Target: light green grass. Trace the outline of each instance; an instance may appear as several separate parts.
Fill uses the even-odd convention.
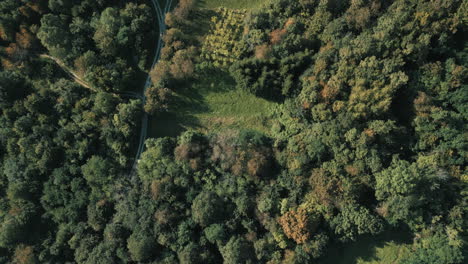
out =
[[[372,260],[366,260],[361,257],[358,257],[357,264],[395,264],[399,263],[402,258],[410,254],[409,246],[405,244],[400,244],[393,242],[387,242],[381,247],[375,247],[376,252]]]
[[[235,83],[229,75],[222,71],[214,71],[200,76],[190,85],[182,85],[181,91],[177,91],[177,95],[173,103],[171,103],[172,111],[153,117],[149,135],[153,137],[170,136],[176,136],[186,129],[194,129],[206,133],[216,132],[227,129],[249,129],[269,133],[271,125],[269,118],[270,109],[276,104],[248,93],[235,89]]]
[[[257,97],[249,93],[235,89],[235,82],[226,71],[214,70],[208,74],[198,74],[193,81],[177,85],[176,96],[174,101],[170,103],[170,111],[151,117],[148,132],[149,137],[178,136],[183,130],[194,129],[204,133],[210,133],[228,129],[249,129],[269,133],[271,125],[269,118],[270,108],[276,104]],[[253,9],[258,8],[271,0],[198,0],[200,9],[193,32],[193,37],[202,40],[210,30],[211,17],[217,14],[212,9],[220,7],[243,9]]]
[[[371,236],[359,238],[356,242],[350,243],[343,245],[331,245],[326,255],[317,263],[324,264],[397,264],[402,258],[410,253],[410,243],[411,239],[408,233],[396,231],[388,231],[378,236],[371,237]]]
[[[210,8],[216,8],[221,7],[237,9],[257,9],[261,7],[264,3],[268,3],[272,0],[200,0],[200,3],[201,7]]]

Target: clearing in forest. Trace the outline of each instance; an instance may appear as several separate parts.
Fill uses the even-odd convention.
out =
[[[244,28],[243,20],[247,10],[232,9],[226,8],[253,8],[268,1],[264,0],[238,1],[221,1],[208,0],[202,1],[202,5],[211,9],[201,9],[196,24],[204,27],[190,37],[200,40],[198,63],[207,62],[214,66],[196,70],[193,78],[180,86],[174,91],[175,97],[171,103],[169,111],[158,114],[151,119],[150,129],[149,133],[151,137],[176,136],[186,129],[193,129],[203,132],[214,132],[226,129],[249,129],[268,133],[271,126],[269,118],[272,109],[276,103],[257,97],[250,93],[236,89],[236,84],[229,74],[229,67],[241,56],[240,52],[242,48],[240,42]]]
[[[210,74],[206,74],[197,79],[194,83],[178,92],[174,101],[174,110],[160,114],[154,118],[150,129],[153,136],[158,137],[179,135],[183,130],[190,129],[194,129],[203,132],[214,132],[225,129],[251,129],[268,133],[270,125],[269,114],[275,103],[257,97],[247,92],[236,89],[234,81],[228,74],[222,71],[217,71]]]

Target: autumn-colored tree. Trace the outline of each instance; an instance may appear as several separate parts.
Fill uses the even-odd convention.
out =
[[[16,43],[23,49],[31,49],[35,47],[36,38],[35,37],[27,28],[23,27],[21,27],[20,31],[16,33]]]
[[[172,59],[172,63],[170,66],[170,72],[172,76],[176,79],[184,79],[192,76],[194,71],[194,65],[190,57],[190,52],[186,50],[180,50],[178,51],[177,51]]]
[[[295,21],[291,18],[287,20],[283,28],[273,30],[270,34],[270,43],[274,45],[280,43],[287,33],[287,29],[293,25],[294,25]]]
[[[259,176],[263,177],[269,175],[267,175],[271,169],[272,163],[269,156],[267,150],[263,153],[262,153],[258,151],[253,151],[250,158],[247,162],[247,172],[252,176]]]
[[[13,38],[14,33],[14,29],[12,25],[12,23],[8,23],[7,21],[1,21],[0,24],[0,39],[4,40],[5,41],[11,41]]]
[[[161,179],[156,179],[151,182],[150,188],[151,196],[155,201],[164,200],[169,201],[173,201],[175,198],[175,191],[174,186],[170,178],[166,177]]]
[[[268,58],[268,55],[271,49],[268,45],[264,44],[255,47],[255,57],[258,59],[264,59]]]
[[[168,12],[170,13],[167,13],[165,17],[165,21],[164,21],[166,26],[170,28],[175,28],[177,25],[177,19],[173,13],[172,12]]]
[[[162,226],[171,225],[177,218],[177,213],[173,210],[169,208],[160,208],[158,209],[157,209],[154,215],[154,218],[157,224]]]
[[[181,0],[178,5],[173,12],[175,16],[179,19],[183,20],[187,18],[192,9],[193,9],[195,2],[194,0]]]
[[[314,216],[309,213],[305,208],[299,208],[295,210],[291,210],[287,212],[278,219],[278,221],[287,237],[294,240],[297,244],[301,244],[305,242],[310,239],[311,235],[315,228],[316,224],[316,220]]]
[[[309,179],[309,183],[312,188],[311,194],[314,198],[318,204],[325,205],[331,205],[335,196],[336,198],[339,190],[337,180],[333,177],[323,169],[314,169],[311,176]]]
[[[175,148],[174,153],[175,159],[179,161],[186,162],[193,168],[191,169],[197,170],[204,158],[206,147],[206,139],[200,134],[192,131],[188,131],[182,135],[179,141],[179,145]]]
[[[34,248],[31,246],[24,245],[20,245],[16,247],[13,258],[13,264],[34,264],[39,263],[34,253]]]
[[[277,30],[273,30],[270,34],[270,42],[274,45],[280,43],[283,38],[286,34],[287,33],[286,29],[275,29]]]
[[[150,74],[153,84],[157,85],[162,81],[168,78],[169,78],[170,66],[169,62],[161,60],[155,66],[150,73]]]
[[[145,93],[146,99],[146,103],[144,107],[145,111],[150,114],[154,114],[160,111],[164,111],[168,109],[169,107],[169,100],[172,93],[171,92],[168,88],[162,87],[158,87],[152,86],[151,88],[147,89]]]
[[[351,1],[352,3],[350,7],[345,15],[346,21],[351,25],[358,29],[362,29],[366,27],[367,23],[369,23],[371,16],[371,9],[369,6],[365,6],[362,1]],[[376,0],[373,4],[375,5]],[[373,10],[375,10],[375,6]]]

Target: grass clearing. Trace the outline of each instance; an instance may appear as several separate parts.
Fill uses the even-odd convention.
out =
[[[176,95],[174,101],[170,103],[171,111],[150,117],[148,137],[174,137],[188,129],[193,129],[205,133],[210,133],[228,129],[251,129],[269,134],[271,125],[269,117],[270,109],[277,104],[258,97],[244,91],[240,91],[235,88],[235,82],[226,71],[214,70],[209,73],[198,74],[192,82],[178,85],[179,90],[175,91]],[[211,18],[217,15],[215,8],[223,7],[233,9],[254,9],[259,8],[271,0],[201,0],[197,3],[201,9],[197,12],[192,31],[192,36],[203,43],[208,35],[212,24]]]
[[[194,129],[206,133],[215,132],[227,129],[251,129],[263,132],[268,133],[270,129],[270,122],[269,117],[270,109],[276,104],[243,91],[235,90],[235,83],[228,73],[219,70],[215,70],[211,72],[198,77],[191,85],[184,86],[178,91],[174,101],[171,105],[173,110],[153,117],[150,126],[150,136],[154,137],[171,136],[177,136],[183,131],[189,129]]]
[[[264,4],[269,2],[272,0],[200,0],[199,3],[200,3],[200,7],[209,8],[217,8],[222,7],[236,9],[256,9],[260,8]]]
[[[317,263],[324,264],[396,264],[405,256],[410,255],[411,236],[405,232],[393,230],[389,230],[377,236],[365,236],[360,238],[355,242],[350,243],[343,245],[332,245],[326,255]]]

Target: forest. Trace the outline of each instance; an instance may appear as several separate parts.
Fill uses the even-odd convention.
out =
[[[0,0],[0,263],[167,264],[309,264],[348,263],[357,264],[462,264],[468,262],[468,0],[127,0]],[[344,254],[349,247],[355,256]],[[362,241],[371,241],[365,249]]]

